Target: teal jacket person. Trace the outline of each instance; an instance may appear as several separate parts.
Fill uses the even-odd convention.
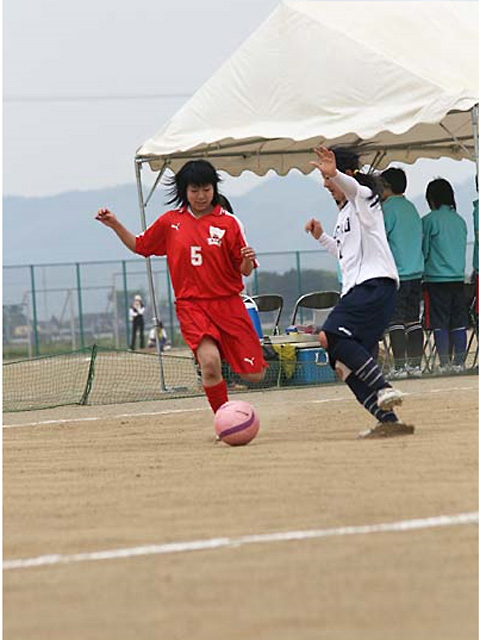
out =
[[[424,276],[424,282],[452,282],[465,281],[467,229],[465,220],[451,207],[442,204],[438,209],[432,210],[422,219],[423,231],[423,252],[425,261]]]
[[[473,218],[474,240],[473,259],[473,269],[475,274],[478,275],[479,269],[478,243],[479,241],[479,227],[478,206],[479,202],[478,199],[473,202],[473,210],[472,214]]]
[[[422,222],[415,205],[402,195],[391,195],[382,204],[387,239],[395,261],[401,281],[417,279],[421,278],[424,270],[424,260],[422,252]]]

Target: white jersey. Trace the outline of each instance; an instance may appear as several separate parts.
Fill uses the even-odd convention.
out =
[[[362,186],[352,177],[337,171],[336,176],[329,179],[341,189],[347,198],[347,202],[339,212],[333,237],[323,233],[319,240],[320,244],[339,259],[342,276],[342,297],[355,286],[369,279],[384,277],[394,279],[399,287],[399,278],[395,262],[386,237],[383,214],[378,197],[372,196],[372,192],[368,187]]]

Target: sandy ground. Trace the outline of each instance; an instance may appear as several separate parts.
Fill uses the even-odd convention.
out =
[[[4,415],[4,639],[9,640],[129,640],[134,638],[176,640],[471,640],[478,638],[477,523],[459,523],[454,517],[478,511],[478,378],[472,375],[398,383],[407,395],[399,416],[417,426],[415,436],[363,442],[355,436],[373,422],[343,385],[268,391],[240,395],[254,404],[262,417],[259,436],[247,446],[234,448],[214,443],[212,416],[203,398],[92,407],[72,407]],[[303,531],[297,540],[275,541],[269,533]],[[26,560],[56,553],[50,564],[27,566]],[[228,544],[206,549],[206,539],[225,537]],[[242,544],[238,537],[264,533],[264,540]],[[374,524],[403,523],[390,531],[376,532]],[[418,528],[406,528],[411,519],[422,519]],[[181,544],[200,540],[197,551]],[[146,554],[144,545],[160,545]],[[174,552],[166,543],[181,543]],[[9,566],[12,560],[25,561],[18,566]],[[103,560],[94,553],[106,550]],[[323,534],[307,537],[314,530]]]

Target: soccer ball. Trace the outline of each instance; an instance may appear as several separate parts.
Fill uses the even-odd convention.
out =
[[[255,437],[258,432],[260,424],[258,416],[253,406],[248,402],[239,400],[225,402],[217,411],[214,418],[214,426],[218,439],[232,446],[245,445]]]

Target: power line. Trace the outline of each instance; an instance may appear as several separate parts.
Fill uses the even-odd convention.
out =
[[[43,96],[7,96],[3,98],[3,103],[34,103],[73,102],[94,102],[107,101],[152,100],[177,99],[183,99],[191,97],[193,93],[162,93],[158,94],[142,94],[120,95],[101,95],[79,96],[61,96],[57,95]]]

